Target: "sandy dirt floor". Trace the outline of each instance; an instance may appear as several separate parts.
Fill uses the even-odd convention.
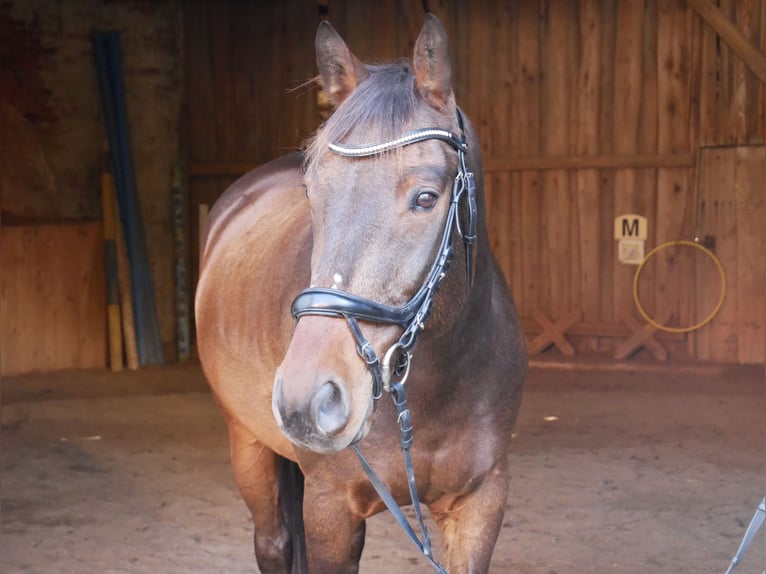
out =
[[[490,571],[538,574],[589,573],[724,573],[766,486],[765,406],[763,369],[678,369],[668,373],[650,369],[634,372],[591,368],[577,372],[546,368],[531,372],[512,449],[512,479],[508,510]],[[252,552],[250,518],[230,475],[225,426],[196,366],[148,369],[129,374],[83,373],[4,379],[0,471],[2,491],[0,570],[4,573],[257,573]],[[431,572],[387,514],[370,520],[361,571],[367,573]],[[736,574],[760,574],[766,552],[762,535],[747,553]]]

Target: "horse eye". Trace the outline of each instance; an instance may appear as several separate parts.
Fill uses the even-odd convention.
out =
[[[436,204],[438,199],[438,195],[431,191],[425,191],[419,193],[416,198],[415,203],[415,207],[424,210],[429,210],[433,208]]]

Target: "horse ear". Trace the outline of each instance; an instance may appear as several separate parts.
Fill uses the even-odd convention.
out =
[[[318,66],[324,89],[331,104],[336,107],[347,98],[359,83],[367,77],[368,72],[364,65],[352,54],[341,37],[327,21],[322,21],[317,30],[315,41],[315,47]]]
[[[452,70],[447,36],[446,31],[437,17],[429,13],[426,17],[425,22],[415,44],[413,60],[416,84],[420,93],[429,104],[435,108],[443,111],[449,105],[454,105],[454,97],[452,87]]]

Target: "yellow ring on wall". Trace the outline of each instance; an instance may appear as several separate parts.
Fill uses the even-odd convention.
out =
[[[673,333],[686,333],[694,331],[704,326],[712,320],[719,311],[722,306],[726,292],[726,276],[722,265],[716,256],[708,249],[702,245],[693,241],[681,240],[671,241],[659,245],[649,252],[638,267],[634,276],[633,285],[633,296],[636,307],[643,318],[651,325],[660,330]],[[703,320],[693,325],[686,327],[670,327],[660,324],[651,317],[649,315],[641,304],[638,293],[638,285],[639,277],[643,269],[650,258],[663,249],[675,245],[680,245],[692,247],[707,255],[714,263],[719,273],[721,281],[721,292],[718,301],[710,314]]]

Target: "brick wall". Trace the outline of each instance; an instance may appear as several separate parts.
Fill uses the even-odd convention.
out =
[[[168,350],[173,348],[174,335],[173,312],[172,238],[170,204],[171,165],[179,156],[179,134],[181,87],[179,56],[180,5],[177,0],[152,1],[126,0],[0,0],[0,212],[5,223],[15,220],[47,220],[100,218],[99,182],[101,146],[106,136],[91,45],[91,31],[112,29],[121,32],[129,126],[137,185],[143,212],[151,269],[156,293],[162,340]]]

